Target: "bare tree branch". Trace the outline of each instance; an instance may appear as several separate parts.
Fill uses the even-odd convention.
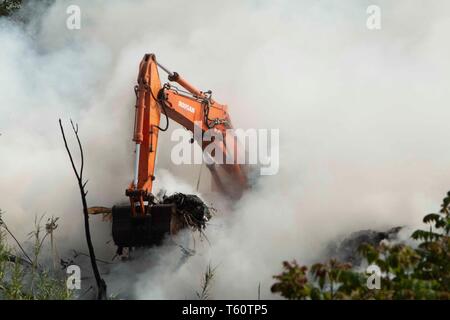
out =
[[[83,207],[84,222],[86,239],[88,247],[90,259],[95,279],[97,286],[97,299],[102,300],[106,299],[107,295],[106,291],[107,287],[105,281],[101,277],[97,264],[97,259],[96,259],[91,237],[90,233],[89,218],[87,202],[86,198],[87,192],[85,188],[87,181],[83,182],[84,159],[84,155],[82,145],[78,133],[78,124],[74,125],[73,121],[70,120],[72,128],[77,140],[79,148],[81,160],[81,163],[79,171],[77,171],[70,149],[67,142],[63,126],[60,118],[59,123],[60,127],[66,150],[69,156],[74,173],[77,179],[79,189]]]
[[[84,256],[89,257],[89,255],[85,253],[76,251],[77,250],[73,250],[74,256],[74,258],[77,258],[79,256]],[[95,260],[104,264],[112,264],[112,263],[101,259],[97,259]]]

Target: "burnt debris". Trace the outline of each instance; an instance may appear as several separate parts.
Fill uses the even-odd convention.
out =
[[[183,224],[184,227],[189,227],[195,231],[201,231],[205,229],[207,222],[211,219],[212,215],[213,208],[208,206],[196,195],[179,193],[175,193],[169,196],[164,195],[160,203],[165,204],[174,204],[176,208],[176,217],[179,222]]]
[[[395,227],[385,231],[363,230],[358,231],[351,234],[347,237],[341,241],[328,247],[328,256],[339,259],[341,261],[349,262],[353,265],[358,265],[362,262],[362,258],[358,251],[359,247],[363,244],[369,244],[373,246],[378,246],[382,240],[394,240],[397,238],[398,234],[402,227]]]

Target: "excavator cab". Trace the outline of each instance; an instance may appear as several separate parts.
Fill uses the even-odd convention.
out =
[[[172,72],[157,62],[154,54],[145,54],[140,64],[137,83],[134,89],[136,96],[134,134],[133,139],[135,146],[134,178],[125,192],[129,200],[129,205],[121,206],[113,206],[112,211],[112,233],[114,242],[119,248],[130,247],[150,246],[160,244],[167,234],[173,234],[184,227],[203,228],[210,215],[208,208],[197,196],[177,194],[159,200],[152,194],[158,138],[159,132],[168,130],[170,118],[192,132],[196,126],[204,132],[211,129],[223,132],[232,127],[227,106],[220,104],[212,99],[210,91],[204,92],[197,89],[185,80],[176,72]],[[247,179],[240,166],[226,164],[225,169],[228,176],[226,181],[234,181],[236,186],[232,187],[233,191],[242,190],[246,187]],[[161,85],[158,68],[166,72],[169,81],[177,83],[182,89],[170,83]],[[212,176],[218,186],[223,185],[215,169]],[[165,119],[165,126],[160,127],[160,121],[162,114]],[[208,143],[199,142],[204,151]],[[227,153],[227,146],[223,146],[223,154]],[[207,166],[211,169],[215,166]]]

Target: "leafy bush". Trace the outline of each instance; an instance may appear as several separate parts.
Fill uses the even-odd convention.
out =
[[[0,0],[0,17],[3,16],[8,16],[21,7],[22,0]]]
[[[45,240],[53,231],[57,227],[55,223],[57,219],[49,219],[45,229],[41,227],[41,219],[36,222],[36,230],[29,235],[34,239],[33,254],[29,255],[17,241],[17,243],[21,251],[22,255],[16,254],[9,246],[6,240],[6,234],[8,233],[13,236],[2,219],[0,209],[0,299],[28,300],[55,299],[59,300],[64,299],[70,299],[71,293],[66,286],[65,277],[56,270],[49,270],[40,264],[41,250]],[[40,236],[43,230],[46,230],[44,236]]]
[[[333,259],[325,263],[316,263],[310,267],[298,265],[296,261],[283,263],[283,272],[275,277],[276,281],[271,288],[272,292],[277,293],[288,299],[450,299],[450,191],[442,203],[440,212],[426,215],[423,219],[424,223],[429,225],[428,230],[417,230],[410,236],[419,242],[417,248],[402,244],[389,245],[382,242],[377,246],[362,244],[358,251],[368,263],[378,266],[381,271],[381,282],[380,289],[369,289],[367,285],[367,275],[363,272],[355,270],[349,263],[343,263]]]

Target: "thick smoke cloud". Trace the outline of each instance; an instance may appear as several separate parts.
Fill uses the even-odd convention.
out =
[[[145,52],[155,52],[163,63],[182,74],[200,88],[213,90],[216,99],[229,105],[234,125],[245,128],[280,128],[280,170],[277,175],[261,178],[253,189],[230,210],[226,208],[213,220],[207,234],[209,242],[196,242],[196,254],[178,268],[179,249],[169,246],[148,251],[145,259],[114,267],[108,279],[112,291],[130,290],[131,295],[141,298],[190,298],[199,288],[202,274],[208,263],[218,266],[211,293],[214,298],[256,298],[259,283],[263,299],[270,296],[271,276],[278,271],[282,260],[295,258],[305,264],[320,258],[323,248],[337,236],[362,228],[383,228],[396,225],[417,225],[424,213],[436,209],[443,192],[448,189],[450,154],[446,141],[450,77],[448,33],[450,22],[448,1],[266,1],[200,1],[195,3],[183,1],[58,1],[43,10],[37,2],[31,2],[22,12],[30,21],[23,27],[4,19],[0,19],[0,208],[6,211],[5,219],[22,237],[30,230],[35,213],[61,216],[59,239],[65,249],[82,246],[84,242],[77,191],[59,133],[57,118],[74,119],[79,125],[87,156],[86,174],[89,178],[89,204],[110,205],[124,200],[123,191],[132,176],[132,150],[131,137],[134,97],[133,90],[139,62]],[[160,144],[157,187],[175,191],[194,191],[199,167],[174,167],[170,162],[170,139],[167,133]],[[94,237],[100,254],[110,255],[113,248],[103,246],[109,237],[109,225],[93,219]],[[382,12],[382,29],[374,32],[366,28],[366,7],[371,4],[380,5]],[[81,30],[68,30],[66,9],[69,4],[79,4],[82,13]],[[217,198],[207,196],[207,184],[203,181],[201,193],[221,208]]]

